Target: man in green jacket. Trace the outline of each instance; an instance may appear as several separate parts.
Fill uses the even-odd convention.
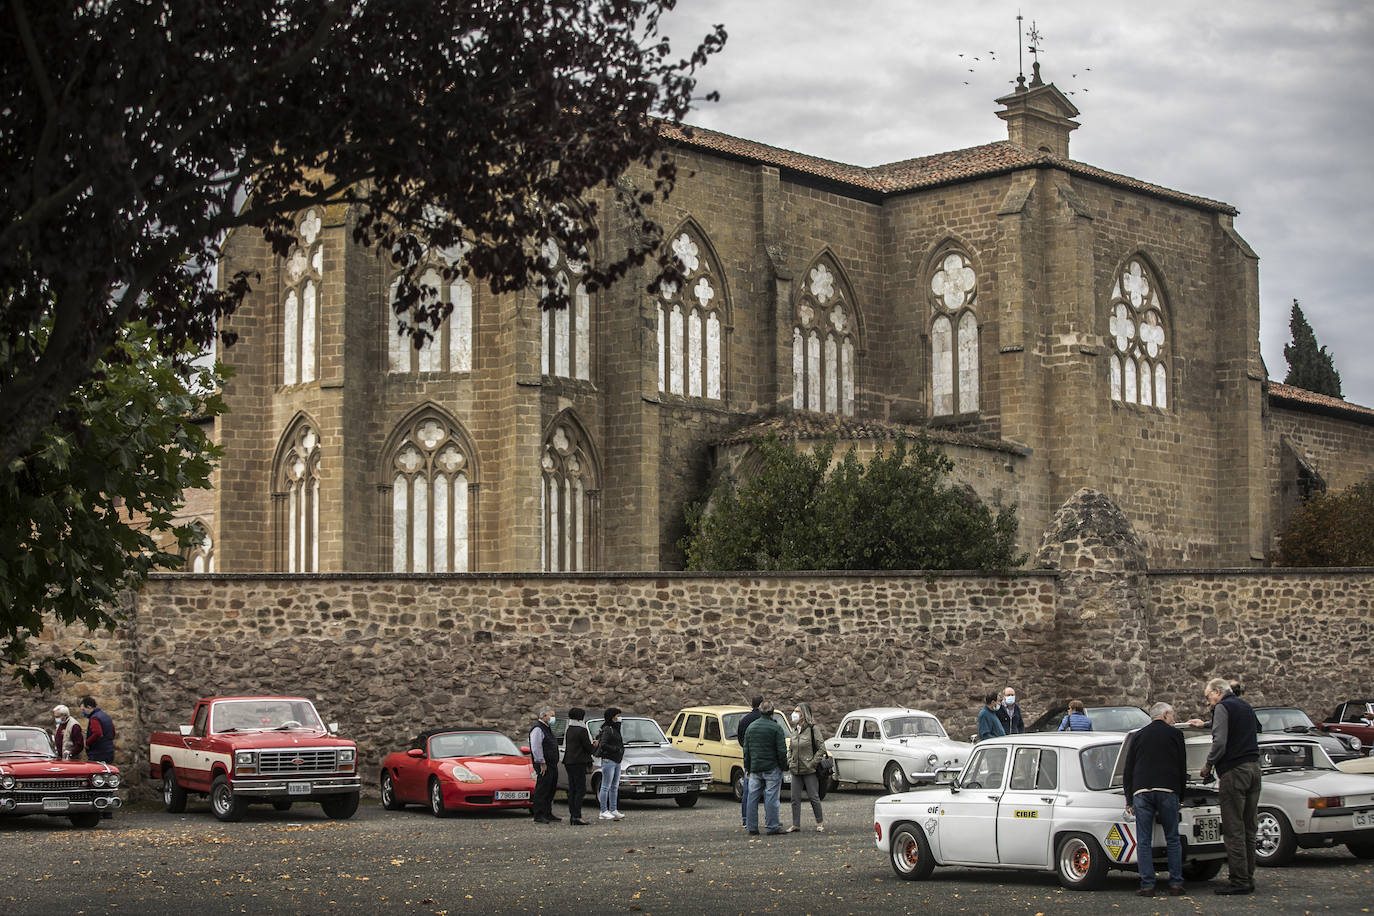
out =
[[[761,794],[763,799],[766,831],[770,836],[782,833],[779,811],[779,800],[783,768],[787,764],[786,733],[773,717],[773,704],[766,700],[759,708],[760,716],[749,725],[743,737],[744,767],[749,776],[746,826],[750,835],[758,835],[758,803]]]

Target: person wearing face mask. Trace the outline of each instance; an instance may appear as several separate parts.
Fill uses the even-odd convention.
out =
[[[997,715],[1006,734],[1020,734],[1025,732],[1025,726],[1014,689],[1008,686],[1003,690],[1001,704],[997,710]]]
[[[548,706],[540,707],[538,719],[531,726],[529,741],[537,780],[532,795],[532,812],[534,824],[546,824],[563,820],[552,813],[552,802],[557,786],[558,744],[552,728],[555,720],[554,710]]]
[[[803,794],[810,803],[818,832],[824,831],[817,764],[825,754],[823,740],[817,732],[810,705],[801,701],[791,713],[792,739],[788,754],[788,763],[792,776],[791,791],[792,824],[787,833],[800,831]]]
[[[83,736],[81,726],[71,717],[69,708],[65,705],[56,705],[52,711],[55,726],[54,737],[55,747],[59,758],[64,760],[78,758],[83,749]]]
[[[602,726],[594,743],[594,752],[601,758],[602,779],[598,794],[600,809],[599,818],[605,820],[620,820],[625,816],[618,811],[618,792],[621,775],[621,765],[624,755],[624,744],[621,732],[620,709],[612,707],[605,710]]]
[[[983,741],[991,738],[1004,736],[1006,732],[1001,722],[998,714],[1001,707],[1001,697],[995,690],[986,694],[984,705],[979,711],[977,741]]]
[[[569,823],[573,826],[584,826],[588,823],[582,818],[582,804],[586,789],[586,776],[588,767],[592,762],[592,742],[585,721],[585,710],[578,706],[569,710],[567,727],[564,737],[564,766],[568,779],[567,799],[569,812]]]

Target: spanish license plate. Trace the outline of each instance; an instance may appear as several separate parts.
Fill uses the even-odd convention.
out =
[[[1374,828],[1374,811],[1360,811],[1353,814],[1352,826],[1357,829],[1362,828]]]
[[[288,783],[288,794],[293,796],[310,795],[312,786],[310,782],[294,781]]]
[[[49,798],[44,798],[42,802],[44,812],[61,812],[69,809],[69,799],[60,797],[51,797]]]
[[[686,794],[688,790],[687,785],[665,785],[657,787],[657,794],[664,795],[673,795]]]
[[[502,791],[495,791],[494,796],[496,801],[514,801],[529,800],[531,796],[530,790],[504,790]]]
[[[1220,842],[1222,838],[1221,820],[1220,816],[1199,816],[1194,819],[1194,837],[1196,841],[1205,843]]]

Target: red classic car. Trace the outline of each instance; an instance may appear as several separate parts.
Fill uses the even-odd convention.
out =
[[[105,763],[58,759],[49,735],[39,728],[0,726],[0,816],[17,816],[39,814],[69,818],[74,827],[93,828],[98,826],[103,812],[119,808],[122,800],[114,793],[122,781],[117,768]]]
[[[1370,754],[1374,756],[1374,749],[1370,749],[1374,742],[1374,700],[1366,699],[1348,700],[1337,707],[1328,719],[1317,726],[1320,730],[1352,737],[1359,739],[1363,748],[1369,749]]]
[[[458,809],[529,808],[535,779],[531,760],[507,737],[494,731],[450,728],[423,732],[414,738],[409,749],[388,754],[381,767],[380,786],[382,805],[389,810],[398,810],[409,804],[427,804],[435,817],[443,817]]]

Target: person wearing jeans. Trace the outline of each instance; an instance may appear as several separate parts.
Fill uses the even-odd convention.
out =
[[[625,816],[618,811],[618,793],[624,753],[624,745],[621,733],[620,709],[612,707],[605,711],[602,725],[594,745],[595,753],[602,759],[602,780],[598,792],[600,810],[599,819],[618,820]]]
[[[780,820],[780,792],[782,777],[782,770],[779,766],[763,771],[751,770],[749,780],[747,821],[746,826],[749,834],[755,835],[759,834],[758,815],[758,805],[761,796],[763,802],[766,832],[770,835],[782,834]]]
[[[787,763],[787,748],[784,730],[774,718],[772,704],[766,701],[760,707],[760,717],[750,724],[743,737],[744,767],[749,774],[748,801],[746,808],[746,828],[751,835],[759,834],[757,805],[761,794],[764,803],[765,823],[768,834],[778,834],[782,832],[779,815],[779,799],[783,768]]]
[[[1123,766],[1123,780],[1127,801],[1127,814],[1134,813],[1138,846],[1137,864],[1140,881],[1139,896],[1155,895],[1156,875],[1153,844],[1154,827],[1157,822],[1164,832],[1169,876],[1168,894],[1175,895],[1183,894],[1182,849],[1179,834],[1180,804],[1187,777],[1186,747],[1182,735],[1174,725],[1174,711],[1171,705],[1160,702],[1151,707],[1152,722],[1132,735]]]

